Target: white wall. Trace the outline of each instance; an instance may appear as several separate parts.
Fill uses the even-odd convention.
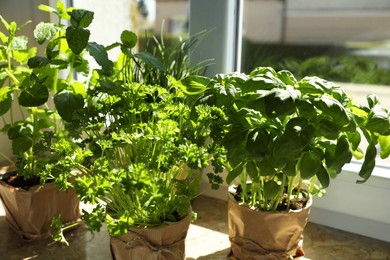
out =
[[[120,35],[123,30],[133,30],[132,25],[132,15],[136,15],[134,6],[132,6],[133,0],[117,0],[113,1],[97,0],[73,0],[74,7],[81,8],[94,12],[94,19],[92,23],[88,28],[91,33],[90,41],[93,41],[103,45],[108,45],[120,41]],[[115,54],[111,54],[111,58],[115,57]]]

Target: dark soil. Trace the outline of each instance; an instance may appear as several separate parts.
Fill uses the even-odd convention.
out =
[[[16,188],[21,188],[25,190],[27,190],[33,186],[40,184],[40,180],[39,177],[32,178],[28,179],[24,179],[21,175],[16,172],[18,171],[11,171],[6,173],[2,176],[2,180],[8,184]]]
[[[286,191],[283,196],[282,202],[278,205],[277,210],[278,211],[286,211],[290,209],[293,210],[297,210],[302,209],[306,206],[308,199],[308,194],[306,191],[302,190],[300,191],[302,195],[302,199],[300,200],[291,200],[290,203],[289,208],[287,208],[287,189],[286,187]],[[235,193],[231,194],[233,195],[235,200],[240,203],[242,201],[241,198],[242,189],[241,185],[238,185],[235,190]],[[297,190],[295,189],[294,188],[293,193],[293,194],[297,194]]]

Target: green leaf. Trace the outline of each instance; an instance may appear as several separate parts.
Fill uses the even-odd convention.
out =
[[[13,38],[10,47],[10,49],[16,51],[24,51],[28,50],[28,40],[27,36],[18,36]]]
[[[314,76],[315,77],[306,77],[302,79],[299,83],[299,89],[300,89],[302,93],[309,94],[322,94],[328,92],[329,92],[331,87],[322,79]]]
[[[298,85],[298,82],[294,76],[291,72],[286,70],[284,70],[277,72],[277,74],[278,78],[282,80],[285,84],[289,85],[294,86]]]
[[[42,84],[38,83],[36,83],[23,89],[18,99],[20,105],[26,107],[34,107],[42,105],[47,101],[49,96],[49,92],[46,86]]]
[[[175,81],[175,85],[181,88],[182,91],[188,95],[197,95],[204,92],[207,88],[207,86],[210,81],[211,80],[207,77],[200,76],[196,75],[191,75],[179,81]]]
[[[53,121],[53,120],[46,118],[42,118],[38,120],[38,129],[42,129],[49,128],[53,127],[55,124]]]
[[[7,36],[2,32],[0,32],[0,40],[4,45],[7,41]]]
[[[309,102],[305,100],[300,99],[297,103],[297,107],[299,111],[299,113],[298,114],[308,119],[309,120],[317,118],[317,112],[314,106]]]
[[[9,31],[9,27],[10,27],[9,23],[0,15],[0,19],[3,24],[8,31]]]
[[[234,127],[226,134],[223,143],[225,146],[227,150],[227,157],[232,167],[235,167],[240,164],[245,160],[247,155],[246,146],[247,130],[240,127]]]
[[[342,127],[350,123],[350,120],[348,115],[345,109],[341,103],[337,100],[326,95],[323,95],[319,98],[315,98],[312,102],[313,104],[325,114],[330,116],[339,127]]]
[[[72,85],[73,91],[75,94],[79,94],[84,98],[86,98],[87,94],[87,92],[85,88],[85,85],[83,83],[79,82],[74,82]]]
[[[34,36],[38,43],[41,44],[45,42],[45,40],[49,40],[53,39],[57,32],[61,30],[58,26],[52,23],[48,23],[40,22],[36,27],[34,30]]]
[[[124,30],[121,34],[120,38],[123,46],[126,48],[130,48],[131,49],[135,47],[137,43],[138,39],[136,34],[134,32],[126,30]]]
[[[364,158],[364,152],[359,148],[357,149],[352,151],[353,156],[357,159],[360,160]]]
[[[149,53],[145,52],[141,52],[134,55],[136,57],[143,61],[145,64],[150,66],[155,69],[162,71],[164,71],[166,70],[164,65],[163,64],[158,58],[154,56]]]
[[[352,158],[352,154],[349,142],[347,137],[343,134],[338,137],[336,146],[334,150],[331,149],[327,149],[325,153],[326,163],[326,164],[328,168],[336,171],[336,173],[340,173],[342,169],[342,168],[346,163],[350,163]]]
[[[90,54],[101,67],[105,75],[109,75],[112,73],[113,67],[113,63],[108,57],[108,55],[106,50],[103,45],[98,44],[94,42],[91,42],[87,44],[86,48]]]
[[[278,194],[281,187],[278,184],[278,183],[273,180],[268,180],[270,181],[265,182],[264,187],[264,195],[267,200],[271,200],[275,198]]]
[[[255,68],[250,74],[250,77],[253,77],[259,75],[264,75],[264,74],[272,77],[276,77],[277,75],[276,71],[271,67],[257,67],[259,68]]]
[[[323,188],[327,188],[329,186],[330,182],[330,178],[328,173],[326,169],[321,165],[320,169],[317,171],[316,175],[320,183]]]
[[[75,94],[71,91],[67,90],[63,90],[55,94],[54,98],[54,102],[58,112],[61,117],[66,121],[73,121],[76,117],[79,110],[83,109],[84,105],[84,100],[81,94]]]
[[[369,114],[367,120],[365,124],[366,129],[370,131],[375,132],[381,134],[387,133],[389,131],[390,127],[390,119],[389,114],[387,110],[382,108],[374,108]]]
[[[379,100],[377,96],[374,94],[370,94],[366,96],[366,98],[370,108],[373,109],[378,103],[379,105]]]
[[[94,17],[94,13],[90,11],[82,9],[73,9],[70,14],[71,18],[70,20],[72,25],[75,27],[83,28],[87,28],[92,22]]]
[[[7,111],[8,112],[12,105],[12,100],[13,102],[12,94],[11,96],[12,90],[7,86],[0,88],[0,116],[4,115]]]
[[[375,159],[377,154],[377,150],[374,144],[369,144],[367,148],[365,158],[362,166],[359,172],[359,176],[364,179],[362,180],[358,180],[357,183],[363,183],[367,181],[370,177],[375,166]]]
[[[66,9],[64,3],[62,1],[58,1],[56,7],[59,14],[61,18],[65,20],[69,20],[71,19],[70,15],[69,15],[74,8],[72,6]]]
[[[314,128],[308,123],[307,119],[299,117],[293,118],[287,123],[285,132],[276,139],[275,144],[272,155],[275,158],[293,158],[299,155],[309,144],[312,138],[314,132]]]
[[[262,162],[256,161],[257,168],[258,166],[260,176],[274,176],[276,173],[276,171],[274,167],[273,166],[272,161],[266,158],[265,159],[261,161]]]
[[[284,175],[291,176],[297,176],[298,173],[297,168],[297,161],[295,159],[291,159],[287,161],[286,160],[285,166],[281,169]]]
[[[31,58],[30,58],[27,63],[30,68],[38,68],[43,67],[50,63],[50,60],[45,57],[36,56]]]
[[[243,167],[241,163],[240,165],[239,165],[230,171],[228,173],[226,178],[226,182],[229,186],[231,184],[233,180],[239,176],[243,171]]]
[[[296,109],[295,103],[300,97],[300,92],[292,89],[286,90],[276,88],[273,89],[264,97],[266,113],[268,117],[274,118],[278,117],[282,115],[289,114],[293,113]]]
[[[16,155],[24,152],[28,150],[32,147],[33,144],[31,139],[24,137],[26,136],[22,136],[12,140],[12,149],[14,154]]]
[[[8,31],[9,29],[10,35],[15,35],[17,31],[17,26],[16,21],[15,23],[14,21],[10,23],[9,26]]]
[[[10,140],[14,140],[20,137],[24,137],[24,138],[28,139],[28,137],[32,135],[33,131],[33,127],[30,123],[22,122],[17,122],[17,123],[9,128],[7,132],[7,135]]]
[[[361,136],[359,131],[355,131],[353,132],[347,132],[347,136],[351,146],[352,150],[357,150],[361,141]]]
[[[52,13],[56,13],[57,11],[56,9],[49,6],[48,5],[40,4],[39,6],[38,4],[38,9],[46,12]]]
[[[246,164],[246,171],[248,175],[254,182],[258,182],[259,180],[259,174],[256,164],[252,161],[248,161]]]
[[[338,135],[340,130],[341,130],[339,126],[331,119],[320,115],[318,118],[316,131],[318,136],[324,136],[330,139],[336,139]]]
[[[248,136],[246,146],[247,150],[254,160],[258,161],[262,161],[263,159],[266,155],[268,151],[269,136],[268,132],[265,129],[261,128],[259,129],[255,129],[248,134]]]
[[[390,154],[390,137],[389,135],[387,136],[379,136],[380,153],[380,157],[383,159],[387,158]]]
[[[69,46],[72,51],[76,54],[80,54],[86,47],[87,46],[90,34],[89,30],[80,28],[78,27],[71,26],[66,29],[66,38]]]
[[[318,170],[319,171],[322,164],[322,158],[314,151],[310,150],[308,151],[303,153],[300,161],[299,166],[301,178],[305,179],[309,179],[317,174]]]
[[[246,81],[245,82],[242,87],[242,92],[245,93],[255,92],[259,90],[270,90],[282,84],[284,84],[277,79],[277,78],[264,75],[258,75],[251,78]]]

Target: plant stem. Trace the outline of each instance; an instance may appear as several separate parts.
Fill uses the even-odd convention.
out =
[[[287,177],[284,173],[283,176],[282,182],[280,186],[279,192],[275,199],[271,205],[273,205],[272,208],[273,211],[276,211],[279,204],[280,204],[283,197],[284,189],[286,185],[287,179],[288,181],[288,175]]]
[[[21,85],[20,84],[19,80],[15,77],[11,71],[11,68],[9,63],[9,68],[7,69],[5,69],[6,74],[9,76],[10,80],[11,80],[17,84],[17,85]],[[12,85],[11,83],[10,86]]]
[[[242,188],[242,192],[241,197],[243,203],[246,203],[247,199],[247,177],[245,169],[242,174],[238,175],[240,176],[240,183]]]
[[[291,196],[294,188],[294,184],[296,177],[295,175],[294,177],[290,178],[288,186],[287,197],[287,211],[289,210],[291,202]]]
[[[316,175],[310,180],[310,182],[309,186],[307,190],[309,194],[312,194],[313,193],[313,189],[314,189],[316,182],[317,184],[318,179]]]

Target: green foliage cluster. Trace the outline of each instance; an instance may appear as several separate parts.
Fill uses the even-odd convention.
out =
[[[365,57],[350,55],[343,55],[338,57],[320,56],[312,57],[304,60],[300,60],[292,58],[287,58],[274,67],[276,69],[286,69],[294,73],[297,78],[302,78],[308,75],[316,76],[333,81],[367,84],[390,85],[390,75],[389,70],[385,69],[379,67],[376,62],[371,59]]]
[[[388,110],[380,106],[377,97],[373,95],[367,96],[368,105],[357,104],[337,85],[317,77],[305,77],[299,82],[291,72],[284,70],[277,72],[269,67],[258,67],[248,75],[237,73],[218,75],[211,79],[197,76],[187,78],[181,81],[181,87],[194,96],[194,104],[205,104],[218,107],[225,113],[226,121],[215,121],[215,128],[223,129],[221,136],[213,141],[221,144],[226,148],[229,171],[226,181],[231,183],[238,178],[242,190],[240,200],[254,208],[273,211],[282,208],[294,208],[295,204],[303,200],[304,194],[321,195],[329,185],[332,178],[336,178],[344,165],[350,162],[352,158],[363,159],[358,182],[365,182],[373,171],[378,149],[382,158],[387,158],[390,153],[390,118]],[[368,146],[364,152],[362,148],[362,139],[366,139]]]
[[[149,78],[150,74],[145,75],[144,65],[153,66],[156,71],[163,69],[154,56],[141,56],[133,52],[137,39],[135,34],[126,31],[122,33],[120,46],[122,52],[113,64],[111,73],[96,70],[91,78],[86,98],[86,105],[79,116],[69,120],[67,126],[74,136],[87,136],[81,144],[87,149],[87,155],[80,158],[90,157],[94,160],[87,163],[88,167],[79,167],[84,174],[76,180],[75,188],[83,201],[98,204],[91,213],[84,212],[88,223],[95,229],[100,229],[102,213],[107,210],[108,229],[112,235],[124,234],[130,226],[156,226],[168,221],[178,221],[190,212],[190,200],[198,195],[199,183],[201,176],[199,171],[207,166],[210,160],[218,162],[224,157],[214,152],[214,147],[206,146],[207,128],[201,121],[211,120],[207,106],[199,106],[196,120],[190,120],[190,108],[184,102],[184,93],[170,84],[165,88],[156,84],[146,84],[142,78],[134,77],[135,74]]]
[[[37,176],[43,183],[52,178],[62,188],[73,187],[82,201],[93,205],[92,211],[84,211],[83,219],[91,230],[100,230],[103,222],[107,222],[110,234],[117,235],[125,233],[129,227],[157,226],[169,221],[179,221],[191,212],[190,200],[198,195],[202,170],[211,163],[214,167],[214,172],[222,172],[225,153],[223,147],[206,143],[210,133],[210,123],[224,113],[215,108],[199,105],[192,111],[186,102],[184,92],[172,84],[186,76],[201,73],[205,64],[189,65],[189,53],[196,45],[199,36],[180,42],[180,47],[171,51],[166,48],[163,41],[155,39],[155,45],[146,51],[135,52],[138,38],[132,31],[124,30],[118,40],[107,47],[89,40],[90,34],[88,27],[93,21],[94,13],[87,10],[70,8],[66,9],[61,1],[55,8],[40,4],[40,9],[58,16],[59,23],[39,23],[34,32],[38,44],[46,44],[44,56],[36,55],[36,48],[28,49],[25,36],[15,36],[19,28],[13,23],[9,24],[2,20],[10,35],[2,34],[0,77],[2,85],[0,92],[0,110],[4,123],[7,115],[11,115],[11,121],[2,128],[12,141],[13,151],[18,157],[18,171],[26,178]],[[54,239],[63,240],[60,216],[52,222]],[[18,121],[12,119],[14,97],[18,97],[16,104],[22,114],[22,119]],[[218,186],[223,180],[217,175],[210,173],[212,185]],[[107,54],[114,49],[119,49],[120,53],[113,62]],[[97,62],[97,68],[90,70],[88,57]],[[87,80],[74,78],[75,72],[85,76]],[[62,25],[62,20],[70,21],[69,27]],[[26,106],[26,116],[23,115]]]
[[[43,10],[53,12],[58,16],[58,23],[39,23],[34,31],[35,38],[39,44],[46,44],[45,49],[46,57],[37,56],[37,47],[30,48],[27,37],[18,35],[21,28],[14,22],[9,23],[1,18],[2,23],[8,33],[0,32],[1,43],[0,48],[0,114],[3,125],[1,131],[7,134],[12,143],[12,150],[17,160],[16,164],[18,172],[24,179],[34,179],[44,184],[47,180],[58,177],[62,174],[62,170],[52,165],[63,157],[57,152],[55,147],[67,136],[56,109],[51,105],[58,94],[65,89],[73,88],[74,82],[72,70],[85,71],[85,63],[81,56],[76,55],[72,50],[68,48],[68,44],[72,45],[77,39],[72,40],[62,24],[62,20],[69,20],[73,8],[65,9],[63,4],[59,2],[55,10],[43,5],[38,7]],[[14,163],[11,158],[7,158],[10,163]],[[60,74],[67,75],[61,79]]]

